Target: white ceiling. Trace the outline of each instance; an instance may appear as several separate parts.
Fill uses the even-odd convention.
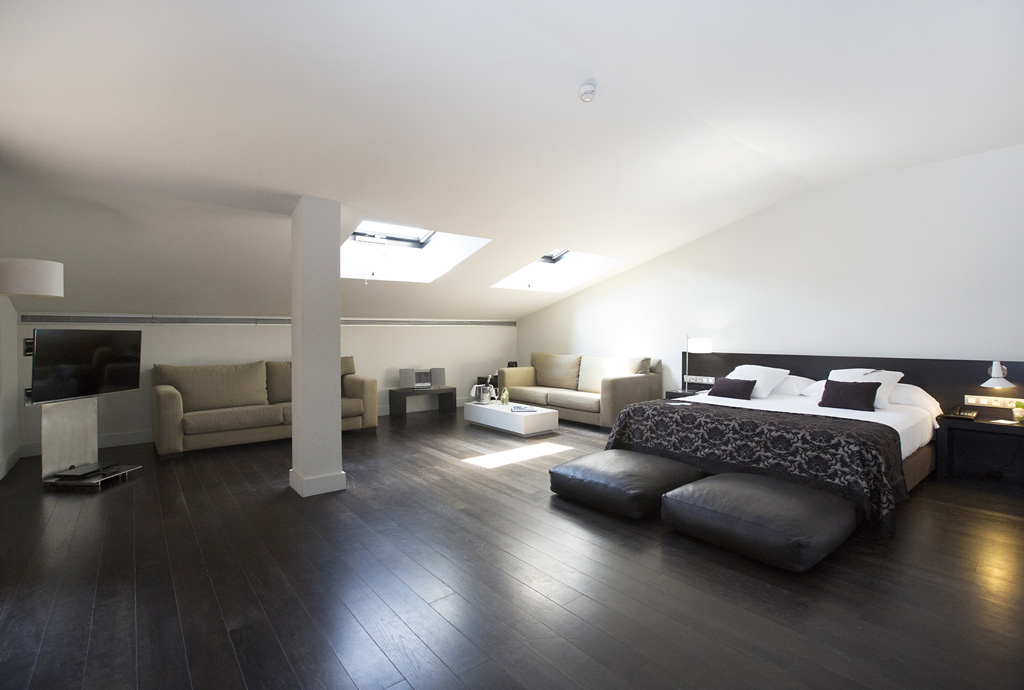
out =
[[[364,218],[492,238],[481,252],[431,285],[340,280],[345,317],[516,319],[562,297],[488,288],[494,282],[556,247],[622,258],[624,270],[805,190],[870,174],[1024,143],[1024,1],[632,0],[290,0],[117,1],[1,0],[0,5],[0,255],[54,259],[67,264],[64,300],[17,299],[18,311],[166,314],[288,315],[289,212],[301,194],[336,199],[344,205],[343,236]],[[575,92],[587,77],[599,82],[596,100],[584,105]]]

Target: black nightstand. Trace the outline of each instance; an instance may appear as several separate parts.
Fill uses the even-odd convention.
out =
[[[689,397],[702,392],[707,389],[685,391],[676,389],[678,390],[669,390],[665,392],[665,399],[673,399]]]
[[[990,420],[972,420],[943,417],[939,417],[940,427],[936,434],[936,471],[938,477],[947,477],[953,472],[955,465],[955,450],[954,436],[963,433],[1004,435],[1020,437],[1024,437],[1024,424],[1014,423],[1008,424]]]

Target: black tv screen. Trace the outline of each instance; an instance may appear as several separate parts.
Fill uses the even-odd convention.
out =
[[[88,397],[117,392],[138,389],[140,376],[141,331],[114,330],[37,329],[34,332],[34,349],[32,367],[31,400],[35,404]]]

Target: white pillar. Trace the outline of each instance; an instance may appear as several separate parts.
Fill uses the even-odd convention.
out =
[[[312,197],[302,197],[292,215],[291,333],[292,337],[292,468],[289,476],[290,486],[303,497],[346,489],[346,477],[342,467],[340,387],[340,254],[341,208],[339,202]]]

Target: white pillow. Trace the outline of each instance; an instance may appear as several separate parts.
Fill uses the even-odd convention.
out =
[[[589,392],[600,393],[600,384],[605,375],[605,363],[604,358],[582,355],[580,363],[580,370],[577,390]]]
[[[824,379],[813,383],[806,388],[801,393],[801,395],[809,397],[816,400],[820,400],[823,395],[825,384]]]
[[[801,395],[805,389],[815,383],[812,379],[793,375],[788,375],[782,382],[778,384],[772,392],[774,394],[797,395]]]
[[[902,372],[887,371],[862,368],[832,370],[828,378],[832,380],[850,382],[877,382],[881,383],[876,394],[874,405],[875,409],[884,409],[888,407],[890,395],[895,386],[903,376]]]
[[[789,370],[753,365],[739,365],[726,377],[731,379],[752,380],[756,382],[750,398],[766,398],[778,384],[782,382],[789,374]]]
[[[919,387],[909,384],[896,383],[889,397],[889,404],[895,404],[910,405],[924,409],[934,416],[942,415],[942,409],[940,404],[929,394]]]
[[[596,393],[601,393],[601,381],[605,378],[615,378],[637,374],[649,374],[650,357],[618,358],[605,358],[582,355],[577,390]]]

